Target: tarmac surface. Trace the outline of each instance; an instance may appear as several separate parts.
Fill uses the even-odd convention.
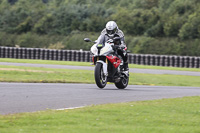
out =
[[[113,84],[108,84],[104,89],[100,89],[94,84],[72,84],[50,83],[0,83],[0,114],[5,115],[3,114],[8,114],[26,112],[32,112],[44,110],[49,109],[53,109],[70,108],[100,104],[115,103],[128,102],[133,101],[137,101],[150,100],[168,98],[174,98],[188,96],[200,96],[200,87],[188,87],[156,86],[148,86],[132,85],[128,85],[127,89],[121,90],[117,89]]]

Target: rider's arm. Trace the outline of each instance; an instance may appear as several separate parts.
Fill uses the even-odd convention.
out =
[[[96,41],[97,46],[99,44],[104,44],[105,42],[105,35],[103,34],[101,34]]]
[[[120,41],[121,41],[121,47],[126,48],[125,40],[123,36]]]
[[[118,34],[121,39],[120,38],[121,44],[121,46],[127,47],[126,46],[124,37],[124,33],[120,30],[119,29]]]

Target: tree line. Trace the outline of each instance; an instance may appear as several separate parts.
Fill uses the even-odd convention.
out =
[[[127,44],[131,52],[149,54],[168,54],[185,55],[200,56],[200,51],[199,41],[200,33],[200,0],[117,0],[84,0],[86,1],[78,0],[36,0],[32,1],[22,0],[0,0],[0,45],[12,46],[19,45],[25,47],[44,47],[49,48],[50,46],[59,45],[63,49],[85,49],[89,50],[89,46],[81,41],[87,35],[93,38],[97,38],[103,28],[104,28],[107,21],[112,20],[116,21],[119,27],[125,34]],[[72,37],[76,41],[69,41]],[[33,41],[40,37],[39,41]],[[5,41],[5,36],[11,36],[7,38]],[[45,42],[41,40],[49,40]],[[68,44],[73,42],[75,44]]]

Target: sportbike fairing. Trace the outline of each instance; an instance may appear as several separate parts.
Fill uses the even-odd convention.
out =
[[[95,55],[104,55],[104,56],[108,54],[109,53],[114,52],[112,46],[113,45],[115,45],[113,43],[109,43],[109,39],[106,43],[105,41],[105,37],[103,36],[101,36],[97,39],[96,44],[94,44],[91,48],[91,52]],[[100,48],[100,52],[98,51]]]

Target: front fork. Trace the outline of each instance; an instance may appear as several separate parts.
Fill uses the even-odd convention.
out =
[[[97,59],[96,63],[101,63],[103,67],[102,66],[103,70],[104,76],[108,76],[108,69],[107,71],[108,67],[107,69],[108,65],[108,62],[106,57],[105,62],[101,60],[100,61],[98,56]]]

